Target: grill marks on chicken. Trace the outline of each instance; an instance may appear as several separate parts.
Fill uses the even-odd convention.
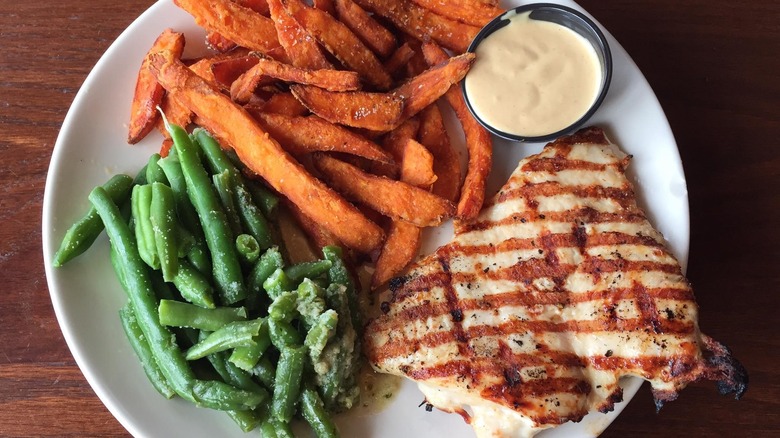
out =
[[[719,381],[723,392],[745,392],[747,378],[743,370],[724,347],[699,332],[695,299],[678,263],[637,206],[633,188],[623,173],[630,160],[609,143],[600,129],[591,128],[547,145],[541,153],[523,160],[509,180],[474,222],[456,224],[455,239],[415,265],[407,275],[391,282],[392,297],[383,307],[385,314],[369,323],[366,332],[367,356],[377,369],[417,380],[430,403],[442,409],[461,413],[482,436],[523,433],[527,435],[567,421],[578,421],[591,410],[609,411],[623,397],[617,381],[623,375],[636,375],[650,381],[659,407],[692,381],[704,378]],[[463,409],[469,404],[471,415]]]

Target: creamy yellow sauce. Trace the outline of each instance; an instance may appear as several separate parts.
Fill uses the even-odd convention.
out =
[[[602,68],[596,51],[586,39],[566,27],[546,21],[530,19],[530,12],[510,17],[509,24],[491,34],[476,47],[476,61],[467,75],[465,81],[465,88],[472,107],[482,120],[500,131],[521,136],[541,136],[557,132],[569,126],[581,118],[595,101],[600,89]]]

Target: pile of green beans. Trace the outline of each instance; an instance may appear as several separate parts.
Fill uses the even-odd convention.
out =
[[[246,179],[212,136],[200,128],[189,134],[182,127],[167,125],[175,146],[165,159],[155,153],[135,179],[120,174],[90,192],[91,209],[67,231],[53,264],[58,268],[87,250],[104,228],[111,242],[111,262],[129,302],[118,313],[127,337],[153,387],[167,399],[177,395],[196,404],[226,412],[246,432],[258,427],[265,437],[292,437],[290,424],[296,417],[307,421],[319,437],[339,436],[330,414],[351,408],[359,396],[356,376],[359,366],[359,316],[356,311],[355,287],[336,246],[323,248],[324,259],[289,265],[275,228],[277,199],[269,191]]]

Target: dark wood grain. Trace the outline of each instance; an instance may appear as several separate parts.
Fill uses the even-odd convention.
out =
[[[657,415],[646,386],[603,437],[695,436],[752,437],[780,436],[780,341],[778,337],[780,272],[780,55],[780,3],[774,0],[751,1],[701,0],[582,0],[582,4],[621,42],[647,77],[668,116],[684,161],[691,206],[691,248],[688,272],[701,307],[701,328],[729,346],[750,372],[751,388],[741,401],[719,396],[711,384],[693,384]],[[128,434],[103,406],[84,379],[67,348],[52,311],[42,265],[40,215],[47,168],[58,131],[77,90],[96,61],[119,33],[153,2],[148,0],[27,2],[0,0],[0,272],[0,436],[124,436]]]

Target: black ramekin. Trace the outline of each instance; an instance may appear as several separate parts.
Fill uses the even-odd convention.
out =
[[[592,45],[596,52],[602,68],[602,79],[598,96],[585,114],[571,125],[559,131],[539,136],[522,136],[509,133],[496,129],[480,118],[472,106],[465,86],[466,80],[461,81],[461,86],[467,107],[476,120],[489,131],[498,136],[509,140],[523,142],[542,142],[551,140],[570,133],[582,126],[597,110],[607,95],[612,76],[612,61],[611,52],[606,38],[595,23],[582,13],[572,8],[556,4],[546,3],[534,3],[517,7],[495,18],[481,29],[468,48],[468,52],[475,52],[477,47],[484,39],[497,30],[509,24],[509,19],[513,16],[531,11],[529,18],[536,20],[543,20],[561,25],[574,31],[583,37]]]

